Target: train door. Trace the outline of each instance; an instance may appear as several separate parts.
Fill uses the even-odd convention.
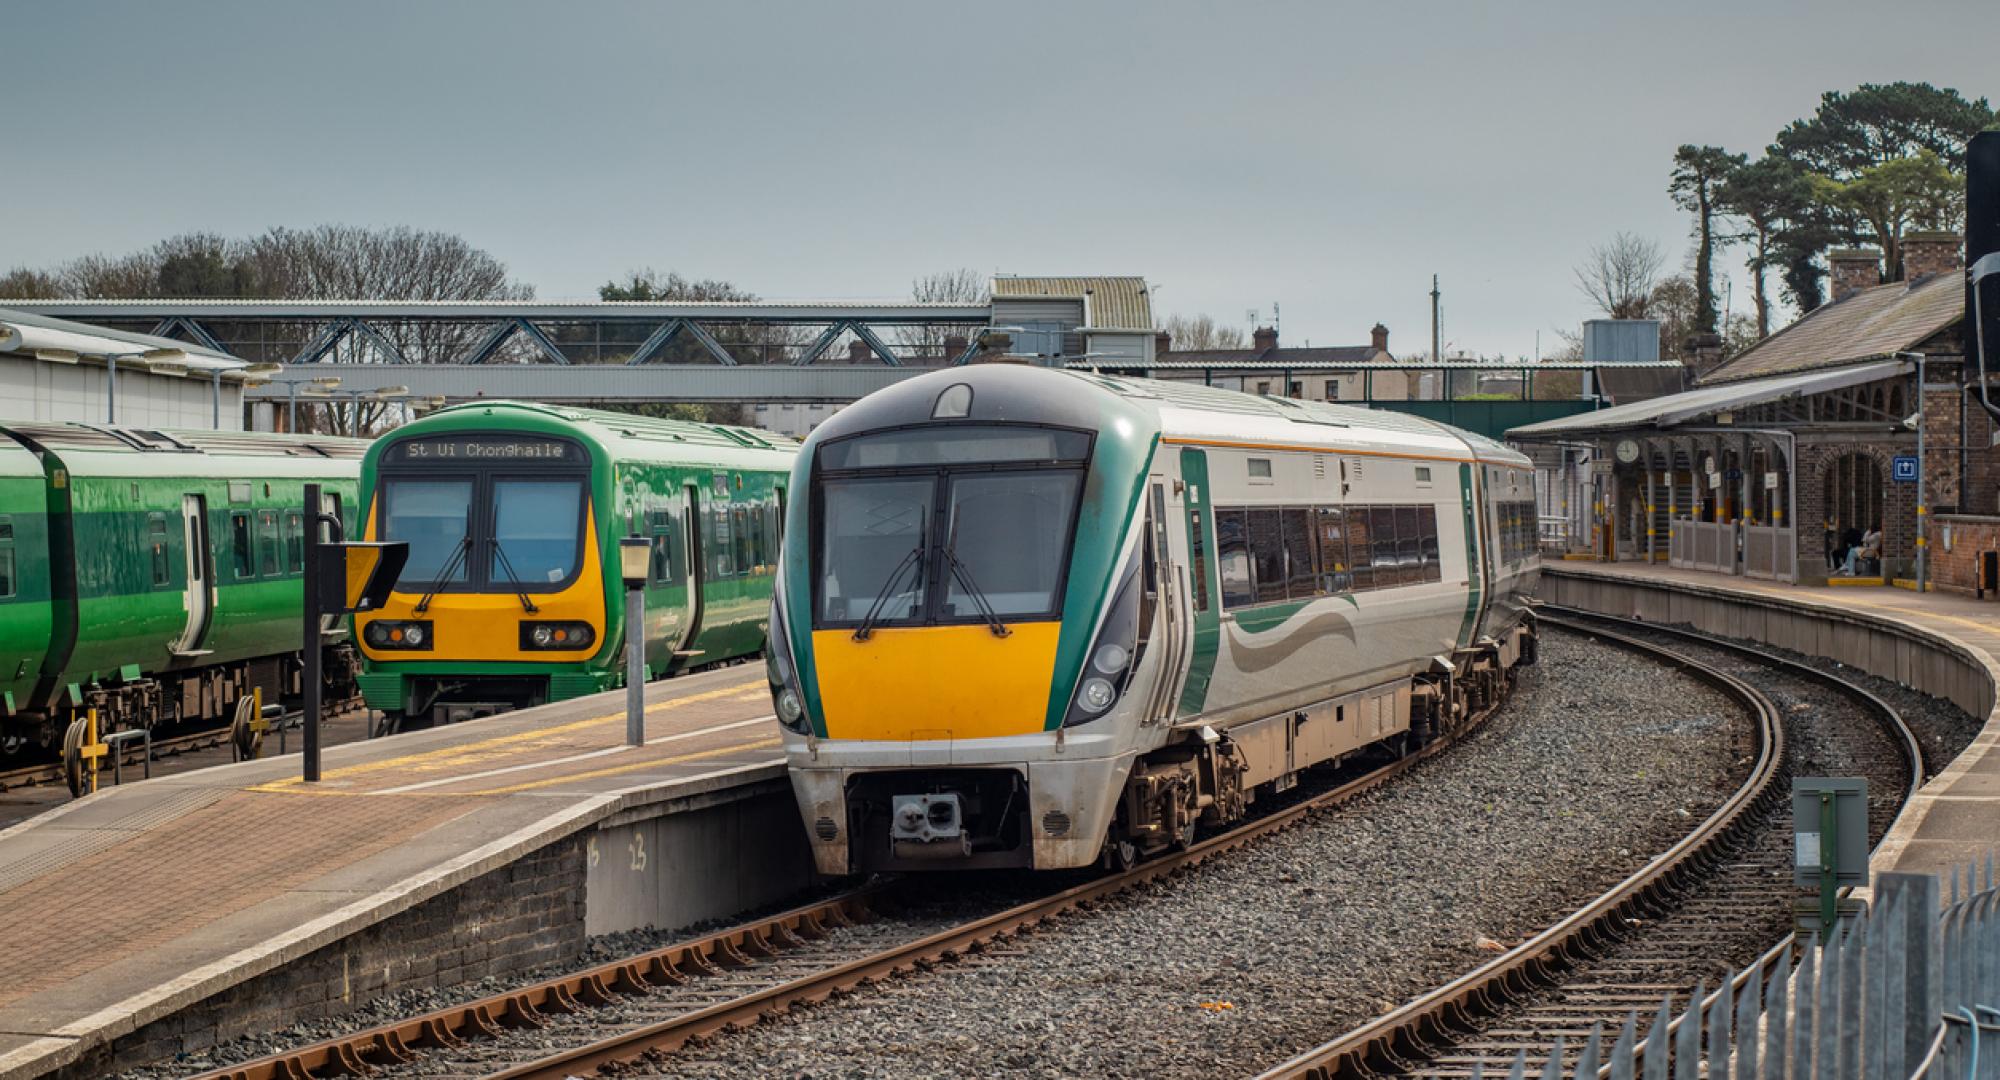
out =
[[[682,517],[684,531],[685,565],[687,569],[687,595],[683,631],[674,648],[674,667],[683,667],[695,656],[693,645],[700,631],[704,605],[703,596],[705,581],[709,575],[705,551],[702,544],[700,518],[703,511],[698,483],[685,484],[685,511]]]
[[[211,585],[212,570],[205,495],[186,492],[183,497],[183,528],[185,573],[184,602],[186,613],[183,629],[169,649],[176,656],[202,655],[198,647],[206,635],[217,596]]]
[[[1184,717],[1202,711],[1218,653],[1220,637],[1219,586],[1214,565],[1215,537],[1205,450],[1184,447],[1181,456],[1181,474],[1184,487],[1184,521],[1188,536],[1189,602],[1193,647],[1180,701],[1180,712]]]
[[[1141,610],[1140,647],[1159,650],[1163,658],[1147,712],[1147,721],[1154,723],[1171,723],[1178,698],[1180,674],[1185,671],[1190,612],[1187,606],[1188,578],[1172,555],[1166,476],[1156,473],[1151,476],[1146,498],[1143,581],[1146,592]]]

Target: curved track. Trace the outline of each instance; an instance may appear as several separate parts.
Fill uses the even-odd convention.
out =
[[[1624,1025],[1634,1014],[1640,1035],[1663,999],[1742,970],[1781,971],[1790,952],[1790,840],[1785,778],[1799,765],[1798,743],[1811,748],[1829,735],[1807,727],[1825,720],[1880,725],[1867,734],[1850,732],[1866,749],[1856,753],[1876,792],[1894,791],[1874,819],[1871,840],[1879,838],[1922,773],[1916,740],[1895,709],[1867,690],[1803,664],[1748,647],[1670,628],[1591,615],[1576,622],[1545,616],[1545,622],[1677,659],[1683,667],[1747,704],[1758,717],[1759,745],[1749,780],[1687,838],[1618,886],[1535,938],[1463,977],[1264,1074],[1268,1077],[1334,1078],[1385,1075],[1461,1078],[1519,1057],[1538,1070],[1559,1038],[1576,1051],[1598,1030]],[[1662,637],[1676,641],[1677,653],[1642,639]]]

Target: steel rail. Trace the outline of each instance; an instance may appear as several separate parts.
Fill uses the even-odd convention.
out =
[[[748,1026],[798,1005],[826,1000],[842,991],[928,967],[1022,933],[1070,911],[1090,907],[1126,890],[1178,873],[1252,841],[1298,824],[1313,812],[1343,803],[1404,773],[1476,730],[1506,701],[1504,697],[1435,741],[1354,779],[1205,840],[1123,871],[889,949],[493,1074],[494,1078],[560,1078],[589,1073],[601,1066],[677,1049],[692,1040]],[[767,958],[796,943],[766,931],[772,919],[702,939],[417,1017],[375,1027],[247,1063],[201,1074],[195,1080],[285,1080],[358,1074],[365,1068],[414,1061],[416,1047],[458,1047],[474,1037],[492,1037],[504,1027],[540,1027],[547,1012],[572,1012],[611,1001],[617,993],[643,993],[654,983],[632,972],[670,968],[674,976],[656,981],[677,983],[752,961],[724,952],[711,961],[685,965],[662,956],[713,956],[715,939],[750,940],[756,947],[738,950]],[[774,918],[783,921],[819,911],[826,905],[812,905]],[[848,917],[855,922],[868,913],[864,903]],[[860,903],[845,895],[827,903]]]
[[[1747,778],[1722,804],[1685,837],[1594,900],[1510,951],[1390,1012],[1264,1072],[1258,1080],[1301,1077],[1311,1080],[1336,1080],[1401,1072],[1412,1062],[1426,1060],[1438,1048],[1475,1033],[1480,1019],[1497,1015],[1508,1000],[1559,982],[1563,973],[1585,961],[1597,944],[1618,938],[1629,920],[1663,897],[1680,892],[1754,822],[1760,808],[1785,794],[1774,781],[1784,772],[1786,749],[1780,713],[1766,696],[1732,675],[1661,647],[1606,630],[1542,614],[1543,624],[1587,634],[1663,660],[1713,687],[1749,710],[1755,721],[1758,753]]]
[[[221,725],[154,741],[151,749],[152,759],[156,763],[163,758],[227,745],[231,735],[231,724],[225,721]],[[64,763],[59,760],[0,771],[0,792],[56,783],[65,782]],[[338,702],[327,702],[327,719],[337,717],[360,707],[362,700],[358,695]],[[140,746],[118,749],[124,766],[138,766],[145,764],[146,749]],[[273,720],[291,721],[301,714],[295,710]],[[100,772],[108,771],[111,767],[108,761],[100,767]]]
[[[1902,716],[1901,711],[1864,686],[1807,664],[1739,641],[1711,636],[1687,627],[1653,623],[1558,605],[1542,604],[1540,610],[1557,612],[1565,616],[1674,637],[1716,650],[1733,653],[1832,687],[1858,701],[1896,742],[1909,768],[1905,783],[1905,798],[1883,833],[1885,837],[1892,834],[1910,805],[1910,798],[1924,783],[1924,760],[1919,740]],[[1799,946],[1797,933],[1788,933],[1749,965],[1704,997],[1693,1009],[1702,1016],[1727,992],[1737,998],[1754,979],[1759,985],[1774,971],[1780,958],[1795,953]],[[1668,1023],[1668,1046],[1685,1021],[1687,1012],[1680,1012]],[[1635,1061],[1644,1056],[1645,1040],[1635,1044]],[[1602,1067],[1598,1074],[1607,1080],[1613,1074],[1610,1064]],[[1842,890],[1843,899],[1851,890]]]

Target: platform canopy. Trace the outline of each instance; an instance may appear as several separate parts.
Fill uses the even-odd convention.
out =
[[[1890,360],[1713,385],[1679,393],[1514,428],[1507,432],[1507,438],[1528,441],[1543,441],[1638,428],[1669,429],[1689,421],[1740,408],[1865,384],[1911,372],[1914,365],[1903,360]]]

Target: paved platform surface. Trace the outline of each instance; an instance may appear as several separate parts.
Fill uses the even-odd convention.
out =
[[[82,1048],[119,1035],[398,912],[614,813],[638,806],[783,776],[783,756],[761,666],[750,664],[649,685],[646,746],[624,747],[623,690],[439,729],[328,748],[321,783],[303,784],[297,755],[211,768],[106,790],[0,832],[0,1077],[35,1074],[69,1059]]]
[[[1941,593],[1921,593],[1893,587],[1798,586],[1636,564],[1563,563],[1553,573],[1645,580],[1666,587],[1694,592],[1719,591],[1751,595],[1811,611],[1884,620],[1927,635],[1949,640],[1983,664],[1995,688],[2000,688],[2000,603]],[[1987,714],[1973,742],[1917,793],[1873,859],[1874,870],[1945,874],[2000,849],[2000,706]]]

